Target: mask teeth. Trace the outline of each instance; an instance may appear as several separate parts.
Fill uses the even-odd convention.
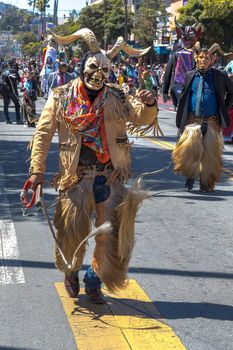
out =
[[[98,86],[102,86],[101,85],[100,79],[92,78],[91,78],[89,82]]]

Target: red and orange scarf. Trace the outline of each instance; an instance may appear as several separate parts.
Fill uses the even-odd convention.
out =
[[[82,135],[82,144],[92,149],[96,152],[97,159],[102,163],[106,163],[110,160],[110,156],[108,148],[106,139],[106,135],[104,123],[104,112],[103,108],[106,96],[105,88],[100,92],[96,98],[94,103],[92,105],[91,103],[84,85],[80,79],[77,87],[71,86],[68,93],[64,107],[64,117],[67,124],[73,133]]]

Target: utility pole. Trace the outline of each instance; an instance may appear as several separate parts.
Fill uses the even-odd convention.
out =
[[[58,23],[58,0],[54,0],[54,22],[53,20],[55,27]]]
[[[125,16],[125,40],[127,43],[128,39],[128,0],[124,0]]]

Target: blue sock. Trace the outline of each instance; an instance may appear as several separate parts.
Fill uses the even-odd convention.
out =
[[[92,289],[101,288],[101,283],[102,283],[100,279],[97,275],[93,270],[91,266],[89,266],[86,273],[85,274],[83,281],[88,289]]]

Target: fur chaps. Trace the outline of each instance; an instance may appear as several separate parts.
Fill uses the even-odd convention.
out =
[[[207,132],[203,139],[204,150],[201,163],[200,179],[201,189],[210,188],[208,189],[213,190],[216,183],[219,182],[221,177],[223,168],[222,157],[224,146],[224,141],[222,131],[218,131],[210,125],[208,125]]]
[[[78,184],[76,188],[71,191],[65,191],[61,193],[56,209],[54,219],[54,224],[57,230],[57,238],[68,263],[71,264],[74,252],[83,239],[89,234],[91,226],[91,215],[95,204],[92,189],[92,181],[88,180],[83,180]],[[55,246],[55,264],[60,271],[67,273],[69,272],[58,250],[57,246]],[[86,248],[85,243],[79,249],[76,263],[73,269],[75,271],[81,267]]]
[[[132,189],[128,190],[118,181],[111,185],[111,192],[110,196],[106,202],[106,220],[110,221],[113,228],[111,233],[108,237],[106,243],[106,248],[102,257],[101,262],[92,267],[111,292],[126,287],[127,283],[127,277],[128,267],[134,245],[134,224],[137,211],[140,205],[145,198],[147,198],[147,194],[142,191]]]
[[[128,266],[134,245],[134,224],[137,211],[143,199],[147,198],[147,194],[137,189],[128,190],[118,179],[110,183],[110,196],[105,202],[105,221],[110,221],[112,228],[110,233],[103,232],[99,237],[104,237],[98,247],[98,237],[96,237],[96,248],[97,252],[92,261],[92,267],[102,281],[110,291],[115,291],[127,285],[127,278]],[[57,237],[68,263],[71,264],[74,252],[81,241],[86,238],[90,231],[91,227],[91,215],[95,208],[95,202],[92,189],[93,179],[83,179],[76,188],[70,191],[61,192],[54,219],[54,224],[57,230]],[[57,247],[55,247],[55,262],[58,269],[63,272],[69,273]],[[84,243],[79,250],[72,271],[76,271],[81,267],[86,247]]]
[[[172,154],[172,160],[174,164],[174,171],[179,174],[181,174],[189,178],[194,178],[199,176],[200,170],[200,164],[202,156],[204,150],[203,143],[202,139],[201,126],[197,124],[187,125],[177,144]]]
[[[172,158],[174,165],[174,171],[187,177],[188,178],[196,178],[200,176],[200,181],[201,187],[205,188],[214,189],[214,185],[219,181],[222,173],[222,156],[224,144],[222,133],[212,122],[208,122],[206,134],[202,137],[201,125],[197,124],[187,125],[172,154]]]

